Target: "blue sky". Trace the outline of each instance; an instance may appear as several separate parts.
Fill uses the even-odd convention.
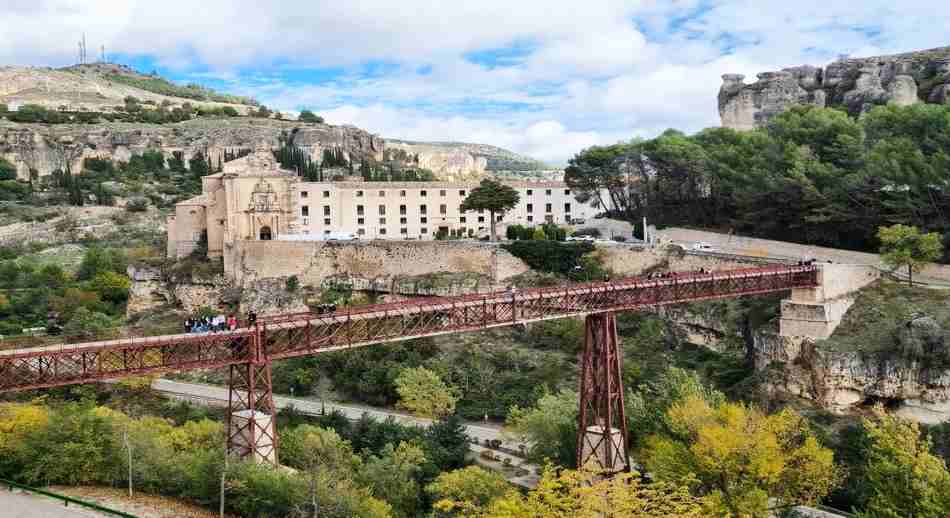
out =
[[[559,164],[584,147],[655,135],[669,127],[692,131],[717,124],[716,99],[722,73],[742,73],[754,81],[755,73],[803,63],[824,65],[840,54],[865,56],[950,45],[950,3],[930,1],[746,0],[621,1],[493,0],[447,2],[435,0],[310,1],[182,0],[144,1],[0,0],[0,64],[61,66],[75,62],[76,42],[85,31],[90,49],[104,45],[110,58],[145,71],[155,70],[178,81],[199,83],[230,92],[254,96],[272,108],[293,112],[307,107],[337,124],[350,123],[390,138],[466,141],[493,144]]]

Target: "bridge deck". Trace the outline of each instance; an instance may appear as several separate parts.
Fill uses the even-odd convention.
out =
[[[634,278],[523,290],[514,293],[500,292],[449,297],[436,297],[342,309],[330,314],[293,314],[261,318],[257,327],[217,333],[164,335],[13,349],[0,351],[0,392],[72,384],[131,375],[216,367],[251,361],[265,361],[434,335],[470,331],[534,321],[695,301],[753,295],[816,286],[818,281],[817,266],[771,266],[767,267],[704,273],[682,273],[660,279]],[[259,338],[263,357],[251,358],[250,342]]]

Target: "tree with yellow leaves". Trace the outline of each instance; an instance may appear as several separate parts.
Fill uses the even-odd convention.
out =
[[[469,466],[464,468],[448,472],[441,473],[425,490],[435,499],[433,506],[443,516],[470,516],[489,504],[496,498],[503,496],[512,488],[507,481],[499,474],[485,470],[477,466]]]
[[[803,417],[790,409],[769,416],[746,404],[723,402],[713,405],[698,396],[688,396],[670,407],[666,414],[668,434],[649,436],[641,454],[648,470],[660,480],[680,480],[686,476],[695,476],[697,481],[693,489],[702,495],[706,516],[745,518],[767,516],[772,501],[774,507],[817,503],[835,487],[841,477],[834,461],[832,451],[820,445]]]
[[[16,472],[25,460],[24,456],[32,454],[23,445],[27,437],[46,428],[49,420],[49,413],[45,407],[32,404],[6,403],[0,403],[0,470]]]
[[[928,518],[950,517],[950,472],[943,460],[931,453],[929,440],[922,438],[917,424],[885,413],[878,407],[875,419],[865,419],[863,424],[871,443],[868,453],[867,476],[871,494],[865,513],[859,516],[870,518],[897,518],[901,517]]]
[[[553,468],[548,468],[536,488],[525,494],[512,490],[503,497],[495,499],[487,508],[471,515],[480,518],[696,518],[703,516],[700,501],[691,495],[685,485],[662,482],[645,485],[641,483],[637,474],[619,474],[609,479],[590,471],[561,470],[559,474]]]
[[[399,396],[397,406],[417,415],[432,418],[438,418],[452,414],[458,399],[457,391],[452,387],[448,385],[434,372],[424,367],[403,369],[395,380],[396,390]]]

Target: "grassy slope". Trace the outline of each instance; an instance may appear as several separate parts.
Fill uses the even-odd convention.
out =
[[[853,351],[868,354],[882,354],[895,353],[895,333],[910,320],[919,317],[926,316],[934,318],[944,330],[950,329],[950,291],[911,287],[889,281],[882,281],[860,291],[855,303],[845,316],[841,324],[829,340],[822,342],[822,347],[828,350],[847,352]]]

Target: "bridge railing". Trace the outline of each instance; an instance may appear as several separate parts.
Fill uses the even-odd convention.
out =
[[[481,329],[524,322],[584,315],[598,312],[632,310],[659,305],[780,291],[796,287],[809,287],[817,284],[817,268],[813,266],[753,268],[726,272],[688,273],[659,278],[637,278],[534,289],[521,292],[498,292],[452,297],[434,297],[410,303],[396,303],[350,308],[324,315],[305,314],[284,320],[274,319],[264,323],[264,354],[270,358],[283,358],[366,345],[383,341],[395,341],[430,335]]]
[[[260,320],[255,327],[215,333],[130,337],[102,341],[71,343],[0,351],[0,391],[40,388],[150,373],[219,367],[259,360],[250,349],[259,336],[264,361],[433,335],[476,330],[533,321],[587,315],[600,312],[633,310],[667,304],[760,294],[816,285],[818,268],[814,266],[772,266],[720,272],[693,272],[660,277],[643,277],[510,292],[506,291],[451,297],[434,297],[404,302],[346,308],[325,314],[306,314]]]

